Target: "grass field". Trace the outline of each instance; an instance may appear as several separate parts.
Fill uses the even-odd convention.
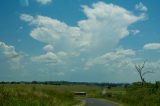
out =
[[[42,85],[0,85],[0,106],[73,106],[79,102],[79,101],[75,99],[73,93],[68,90],[68,87],[64,86],[60,86]]]
[[[125,106],[160,106],[160,83],[153,84],[149,83],[147,83],[143,85],[140,83],[137,83],[133,84],[125,88],[121,87],[122,88],[113,88],[109,90],[108,89],[105,95],[99,95],[100,97],[98,98],[102,98],[117,102],[124,105]]]
[[[87,96],[84,97],[100,97],[99,95],[101,94],[102,88],[103,87],[88,85],[50,85],[32,84],[3,84],[5,85],[0,85],[0,106],[39,106],[75,106],[75,105],[80,103],[80,101],[75,98],[74,92],[83,91],[87,93]]]
[[[102,87],[89,85],[50,85],[32,84],[1,84],[0,87],[0,106],[74,106],[80,103],[80,101],[75,98],[74,92],[83,91],[87,93],[87,96],[84,97],[99,97],[100,93],[101,95]]]
[[[75,98],[74,92],[83,91],[87,93],[88,94],[84,97],[93,98],[100,98],[113,101],[123,105],[124,106],[160,106],[160,85],[158,84],[145,84],[147,85],[134,84],[127,87],[111,87],[111,88],[92,85],[51,85],[31,84],[3,84],[5,85],[0,85],[0,106],[75,106],[81,102],[79,100]],[[102,92],[105,88],[106,92],[106,93],[102,95]]]

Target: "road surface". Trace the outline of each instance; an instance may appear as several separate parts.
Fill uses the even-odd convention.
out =
[[[111,102],[99,99],[91,98],[81,98],[81,100],[85,101],[86,105],[85,103],[85,106],[118,106],[118,105],[111,103]]]

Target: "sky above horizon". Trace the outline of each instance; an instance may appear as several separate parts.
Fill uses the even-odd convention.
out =
[[[154,71],[154,74],[146,74],[145,79],[150,82],[160,81],[160,20],[159,22],[160,16],[160,1],[158,0],[151,1],[147,0],[0,0],[0,81],[31,81],[35,80],[40,81],[46,81],[50,80],[55,81],[63,80],[67,81],[90,82],[132,82],[141,81],[135,68],[135,64],[143,64],[144,61],[147,60],[143,71]]]

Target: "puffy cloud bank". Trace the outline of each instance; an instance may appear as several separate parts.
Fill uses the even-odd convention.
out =
[[[37,41],[42,42],[46,44],[42,49],[45,53],[38,56],[32,56],[31,59],[32,62],[49,65],[50,68],[54,68],[58,73],[63,73],[63,74],[72,72],[75,73],[81,70],[91,70],[97,74],[98,70],[111,71],[119,70],[122,71],[134,69],[135,58],[137,54],[135,50],[122,48],[116,49],[120,46],[118,45],[119,41],[131,34],[135,35],[140,32],[138,29],[130,29],[129,31],[129,26],[137,22],[145,19],[145,14],[143,13],[137,16],[130,11],[122,7],[113,4],[109,4],[102,2],[98,2],[90,6],[82,5],[83,12],[86,16],[86,19],[81,20],[77,22],[77,25],[73,26],[66,24],[66,23],[54,18],[40,15],[33,16],[29,14],[24,14],[26,13],[20,15],[20,19],[26,22],[34,28],[30,31],[30,36]],[[137,10],[143,11],[147,11],[147,7],[146,7],[141,3],[135,6]],[[145,45],[144,47],[145,49],[158,48],[158,45],[153,44],[151,45]],[[98,64],[103,66],[101,68],[97,68]],[[123,71],[120,75],[125,76]],[[159,62],[155,62],[156,66]],[[108,72],[104,74],[109,74]]]
[[[55,50],[61,46],[63,52],[64,51],[76,51],[74,50],[82,51],[86,51],[103,50],[101,51],[109,50],[117,45],[118,42],[125,37],[129,35],[130,31],[129,33],[128,27],[132,24],[138,21],[143,20],[145,16],[143,14],[139,16],[136,16],[129,11],[123,8],[116,5],[103,3],[104,2],[99,2],[94,4],[90,7],[86,6],[87,5],[82,6],[84,14],[87,16],[87,19],[78,21],[76,26],[70,26],[65,23],[53,18],[45,16],[37,15],[39,16],[32,16],[28,14],[22,14],[20,17],[22,20],[27,22],[31,25],[35,26],[35,28],[30,32],[31,37],[39,41],[44,42],[44,43],[53,45],[55,48]]]

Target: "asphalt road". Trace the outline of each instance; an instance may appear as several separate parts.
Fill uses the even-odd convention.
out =
[[[119,106],[117,105],[112,103],[104,100],[92,98],[82,98],[80,99],[86,102],[86,105],[84,106]]]

